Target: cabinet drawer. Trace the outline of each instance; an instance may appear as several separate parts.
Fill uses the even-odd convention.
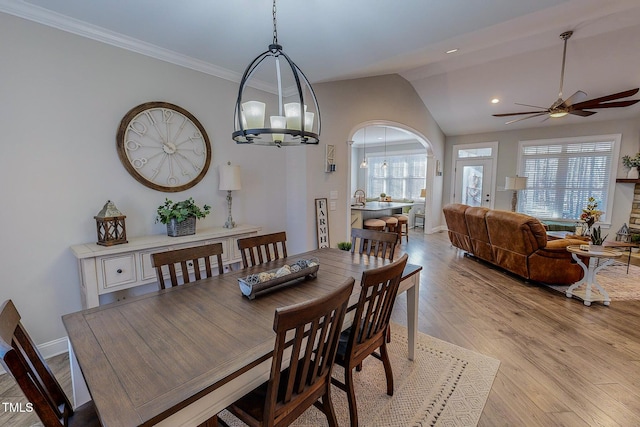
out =
[[[132,252],[131,254],[122,255],[115,257],[107,257],[99,258],[100,268],[102,274],[99,276],[100,282],[100,287],[103,289],[107,289],[124,285],[135,283],[137,275],[136,270],[135,256]]]

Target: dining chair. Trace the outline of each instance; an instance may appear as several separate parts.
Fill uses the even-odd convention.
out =
[[[86,427],[101,426],[92,400],[74,409],[65,393],[21,323],[21,317],[12,301],[7,299],[0,308],[0,354],[3,367],[13,376],[45,427],[64,427],[79,426]]]
[[[396,245],[398,237],[397,233],[391,232],[380,231],[368,229],[352,228],[351,231],[351,251],[353,252],[357,249],[360,254],[372,255],[393,260]]]
[[[189,271],[193,270],[195,280],[214,276],[210,257],[216,256],[217,260],[218,274],[223,274],[224,268],[222,262],[223,247],[221,243],[211,244],[155,253],[151,255],[152,266],[155,268],[159,286],[159,290],[178,285],[178,269],[181,273],[183,283],[188,283],[191,281]],[[166,280],[163,266],[169,271],[170,281]],[[200,270],[204,267],[204,271]]]
[[[401,258],[390,264],[374,269],[365,270],[362,275],[360,296],[351,326],[341,333],[335,363],[345,368],[344,383],[332,377],[332,383],[347,393],[351,426],[358,426],[358,419],[356,401],[353,379],[353,369],[361,370],[363,360],[371,355],[381,360],[384,367],[387,385],[387,392],[388,396],[393,396],[393,373],[387,349],[387,336],[392,309],[396,298],[401,277],[409,256],[405,253]],[[378,355],[377,349],[381,350]]]
[[[255,236],[239,239],[237,241],[238,247],[241,252],[242,260],[244,268],[257,265],[277,259],[287,257],[286,240],[286,232],[277,232],[277,233]]]
[[[337,421],[331,399],[331,375],[343,321],[355,280],[350,277],[336,290],[326,296],[302,303],[277,309],[275,313],[273,326],[276,336],[269,380],[235,402],[226,409],[249,426],[288,426],[313,404],[326,415],[330,427],[337,426]],[[290,358],[284,355],[290,353]]]

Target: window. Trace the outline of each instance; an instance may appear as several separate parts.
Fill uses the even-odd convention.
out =
[[[519,145],[519,175],[528,177],[526,189],[519,192],[518,211],[543,219],[561,219],[574,220],[578,219],[590,196],[594,197],[598,202],[598,208],[605,212],[602,217],[603,222],[607,222],[607,213],[612,207],[614,176],[615,171],[612,167],[613,159],[618,157],[620,139],[620,135],[605,135],[599,136],[550,140],[521,141]]]
[[[384,193],[396,199],[418,199],[420,196],[421,189],[425,188],[427,159],[424,153],[418,154],[388,155],[386,158],[388,166],[386,170],[381,167],[385,159],[383,155],[377,155],[368,156],[369,167],[368,172],[367,194],[374,196]]]

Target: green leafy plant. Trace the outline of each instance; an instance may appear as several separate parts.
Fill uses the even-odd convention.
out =
[[[352,246],[351,242],[339,242],[337,246],[338,246],[338,248],[345,251],[349,251],[350,250]]]
[[[602,245],[604,241],[608,235],[603,236],[602,238],[601,232],[601,228],[602,227],[598,226],[592,229],[591,236],[591,241],[593,245]]]
[[[634,243],[640,243],[640,234],[635,234],[635,233],[631,235],[631,242]]]
[[[627,168],[631,169],[632,168],[636,168],[640,167],[640,153],[638,153],[633,157],[632,157],[628,155],[623,156],[622,159],[623,165]]]
[[[169,223],[173,218],[179,223],[190,217],[194,217],[198,219],[203,218],[210,213],[211,207],[205,204],[202,208],[197,206],[192,198],[179,202],[174,202],[166,198],[165,203],[157,208],[157,214],[156,221],[165,224]]]
[[[386,195],[383,191],[383,193],[380,193],[380,197],[382,198],[386,197]]]

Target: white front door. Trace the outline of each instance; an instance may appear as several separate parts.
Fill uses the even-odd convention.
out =
[[[491,208],[493,207],[493,177],[493,159],[477,159],[470,158],[456,161],[456,167],[453,202],[465,204],[471,206],[481,206]]]

